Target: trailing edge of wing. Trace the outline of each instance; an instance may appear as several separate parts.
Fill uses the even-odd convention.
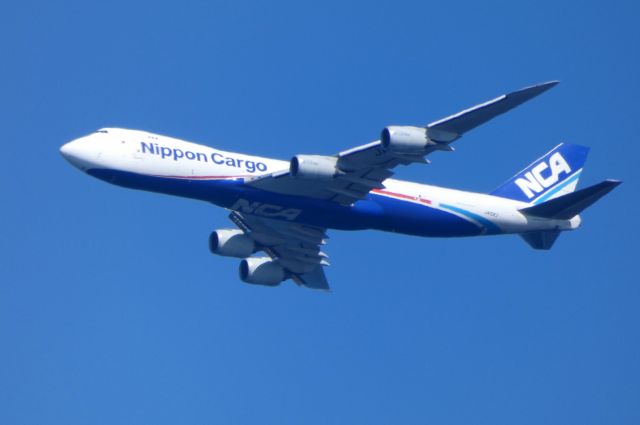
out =
[[[441,142],[450,142],[462,136],[466,132],[510,110],[539,95],[558,84],[560,81],[552,81],[528,87],[503,95],[450,116],[434,122],[428,125],[429,135],[435,140]]]
[[[294,275],[292,278],[297,283],[305,286],[312,289],[322,290],[326,291],[330,291],[330,288],[323,267],[317,267],[312,271],[307,273]]]
[[[268,219],[239,213],[234,211],[228,216],[242,231],[256,241],[260,247],[267,255],[278,262],[288,272],[291,279],[298,284],[314,289],[329,291],[329,285],[322,266],[329,266],[328,256],[318,248],[328,237],[323,229],[292,223]]]

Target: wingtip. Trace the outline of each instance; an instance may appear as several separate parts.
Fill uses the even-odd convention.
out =
[[[538,85],[546,86],[549,86],[549,88],[553,87],[560,83],[560,80],[552,80],[545,82]]]
[[[516,98],[521,98],[521,103],[537,96],[556,86],[560,82],[557,80],[554,80],[545,82],[522,88],[505,96],[505,97]]]
[[[522,89],[523,91],[527,91],[531,90],[534,91],[543,92],[552,88],[559,84],[561,82],[558,80],[552,80],[550,81],[544,82],[533,85]]]

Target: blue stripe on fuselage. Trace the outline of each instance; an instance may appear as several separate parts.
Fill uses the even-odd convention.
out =
[[[477,214],[462,208],[451,205],[445,204],[440,204],[442,208],[444,208],[452,211],[469,218],[483,226],[483,233],[490,234],[497,234],[501,233],[500,228],[489,220]]]
[[[366,199],[358,201],[352,206],[343,206],[331,201],[279,194],[258,189],[244,184],[242,178],[232,179],[195,179],[145,175],[122,171],[102,169],[90,169],[87,173],[104,181],[124,187],[167,194],[210,202],[225,208],[231,208],[239,199],[302,210],[293,221],[316,226],[345,230],[375,229],[413,235],[442,237],[457,236],[471,236],[480,234],[483,230],[479,225],[458,215],[427,205],[369,192]]]
[[[377,228],[381,230],[423,236],[444,237],[477,235],[482,232],[482,228],[470,221],[451,213],[428,205],[378,194],[370,193],[367,199],[381,206],[384,218]],[[358,208],[360,201],[355,203],[354,208]]]

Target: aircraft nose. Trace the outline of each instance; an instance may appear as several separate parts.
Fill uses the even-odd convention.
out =
[[[74,166],[84,171],[89,168],[96,158],[96,153],[89,144],[86,138],[79,138],[69,142],[60,147],[60,152],[62,156]]]
[[[60,152],[65,159],[69,159],[69,157],[73,155],[74,147],[74,142],[76,141],[72,141],[65,144],[60,147]]]

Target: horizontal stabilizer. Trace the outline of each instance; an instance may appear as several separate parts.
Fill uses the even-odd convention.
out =
[[[428,132],[430,138],[439,142],[444,142],[448,143],[460,137],[464,133],[508,111],[537,96],[558,84],[557,80],[548,82],[525,88],[496,98],[432,123],[427,126]]]
[[[552,219],[559,219],[568,220],[580,213],[619,185],[622,181],[612,180],[606,180],[597,184],[550,200],[534,206],[521,209],[520,212],[526,215]]]
[[[552,247],[555,242],[561,231],[559,230],[545,230],[543,231],[538,231],[523,233],[520,235],[532,248],[540,250],[548,250]]]

